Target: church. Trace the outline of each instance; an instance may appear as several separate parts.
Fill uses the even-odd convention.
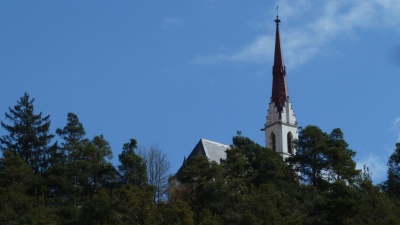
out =
[[[272,93],[270,99],[268,112],[264,126],[261,130],[265,132],[266,147],[276,151],[284,159],[292,155],[296,154],[296,149],[293,144],[294,140],[298,139],[298,124],[289,98],[286,77],[286,69],[284,63],[284,59],[281,44],[279,28],[280,22],[278,15],[275,20],[276,26],[274,58],[274,62],[272,68]],[[226,159],[226,154],[225,152],[230,146],[205,139],[200,139],[190,154],[187,159],[196,156],[202,155],[206,156],[209,161],[214,161],[219,163],[221,159]],[[186,158],[185,157],[184,163],[185,165]]]

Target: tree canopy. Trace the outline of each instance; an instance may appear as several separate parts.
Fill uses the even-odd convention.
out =
[[[102,134],[87,138],[83,125],[76,114],[68,112],[66,126],[56,129],[55,135],[50,132],[50,118],[34,111],[34,101],[26,92],[5,115],[6,121],[0,121],[5,134],[0,139],[0,224],[63,224],[67,225],[84,224],[131,224],[156,225],[179,224],[185,225],[198,224],[302,224],[306,225],[367,224],[400,224],[400,143],[396,144],[395,150],[388,161],[388,176],[386,181],[379,185],[374,185],[368,167],[358,170],[353,159],[356,154],[345,140],[343,132],[338,127],[327,134],[317,126],[308,126],[302,129],[296,142],[297,154],[284,161],[279,154],[256,143],[240,133],[233,137],[231,146],[226,152],[226,158],[218,162],[210,161],[204,156],[190,157],[178,173],[169,178],[169,187],[166,182],[169,171],[169,162],[159,148],[139,148],[137,140],[132,138],[123,144],[118,155],[119,165],[112,165],[113,150]],[[60,142],[52,142],[56,137]]]

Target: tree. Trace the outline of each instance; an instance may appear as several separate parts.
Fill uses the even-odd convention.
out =
[[[99,135],[101,136],[96,136],[89,142],[85,144],[77,157],[76,163],[78,171],[78,181],[84,189],[83,192],[92,196],[99,189],[104,187],[108,187],[111,183],[115,182],[116,176],[116,171],[112,164],[108,161],[112,159],[112,152],[109,143],[105,140],[103,135]]]
[[[360,194],[357,200],[358,210],[358,216],[362,222],[362,224],[400,224],[399,216],[395,209],[395,204],[391,201],[390,196],[381,191],[380,187],[373,184],[372,180],[372,176],[368,168],[364,165],[364,169],[356,181],[355,187],[356,187]]]
[[[51,194],[53,199],[52,204],[58,206],[57,209],[63,224],[73,224],[78,222],[80,209],[78,208],[82,203],[83,196],[82,193],[83,188],[82,183],[79,178],[83,175],[80,169],[84,163],[81,161],[83,152],[90,142],[91,141],[85,138],[85,131],[82,124],[79,121],[78,116],[72,113],[68,113],[66,126],[62,129],[58,128],[56,131],[57,135],[62,139],[61,144],[59,157],[53,157],[54,164],[44,175]]]
[[[0,137],[0,148],[2,151],[9,150],[18,155],[32,167],[35,174],[43,171],[48,168],[49,164],[48,158],[51,153],[57,149],[56,145],[49,146],[50,142],[54,135],[49,134],[50,120],[49,116],[42,117],[42,113],[36,114],[34,112],[34,106],[33,104],[35,99],[30,99],[30,96],[26,92],[24,94],[13,108],[9,107],[9,113],[5,113],[6,120],[10,120],[11,124],[7,124],[1,121],[1,126],[9,133]]]
[[[148,184],[156,188],[154,197],[154,201],[157,202],[166,199],[166,196],[168,188],[168,184],[170,164],[166,154],[161,151],[155,144],[148,149],[146,148],[139,148],[138,155],[144,159],[147,168]]]
[[[0,162],[1,167],[0,168],[0,221],[6,224],[19,224],[24,217],[29,214],[32,209],[34,201],[32,197],[25,194],[30,187],[30,184],[34,178],[32,172],[31,166],[29,165],[17,155],[10,151],[6,150],[3,153],[3,157]]]
[[[62,129],[58,128],[56,132],[64,141],[65,142],[61,143],[62,146],[69,156],[73,156],[73,153],[79,150],[85,140],[84,141],[85,134],[86,134],[83,126],[81,122],[79,121],[78,116],[73,113],[68,113],[67,118],[67,122],[66,126]]]
[[[109,191],[105,189],[99,189],[97,193],[92,196],[81,209],[82,213],[80,215],[79,222],[78,224],[96,225],[119,224],[119,219],[117,213],[113,209],[112,201],[110,197]]]
[[[120,215],[121,223],[128,224],[146,224],[152,211],[154,206],[153,197],[155,192],[154,187],[147,184],[147,175],[146,164],[142,158],[135,153],[135,149],[137,149],[137,141],[134,139],[130,139],[128,143],[124,143],[122,152],[119,156],[120,165],[118,167],[120,174],[120,179],[121,187],[115,190],[114,193],[117,199],[115,207],[114,207]]]
[[[65,158],[63,166],[60,170],[64,169],[66,179],[69,181],[69,186],[77,186],[77,176],[79,175],[78,162],[83,158],[84,148],[88,146],[90,142],[89,140],[85,138],[85,131],[83,126],[80,122],[77,115],[72,113],[68,113],[67,118],[67,124],[63,129],[57,128],[56,132],[63,140],[61,143],[61,149],[63,150]],[[109,157],[110,152],[106,151],[104,156]],[[74,188],[70,187],[68,188],[71,190]]]
[[[221,216],[225,224],[261,224],[265,223],[286,224],[295,224],[303,215],[300,209],[298,200],[300,187],[294,175],[279,155],[273,150],[264,148],[245,137],[239,136],[233,137],[233,146],[227,150],[227,159],[221,163],[224,169],[224,183],[226,184],[227,196],[223,197],[227,203],[223,206],[226,210]]]
[[[172,224],[177,225],[194,225],[193,217],[193,213],[191,210],[189,205],[185,202],[180,200],[176,202],[164,203],[166,202],[160,202],[156,205],[156,209],[152,211],[152,213],[149,218],[149,224],[160,225],[168,225]],[[204,224],[213,224],[211,223],[201,223]]]
[[[69,195],[64,198],[73,202],[74,207],[81,207],[82,205],[102,188],[110,188],[116,183],[117,173],[114,167],[110,162],[112,158],[112,152],[109,143],[105,140],[103,135],[99,135],[90,140],[85,139],[76,151],[72,152],[67,163],[67,167],[69,180],[68,188],[69,186]]]
[[[126,184],[119,188],[114,191],[115,201],[113,209],[119,214],[121,224],[133,224],[131,225],[139,224],[143,225],[147,224],[151,214],[153,212],[155,205],[153,201],[154,187],[147,185],[139,187],[140,186],[130,184]]]
[[[328,144],[329,150],[328,154],[329,162],[330,167],[328,175],[328,179],[330,182],[335,181],[344,181],[349,183],[353,183],[354,179],[360,174],[360,170],[356,170],[356,164],[352,159],[356,154],[356,152],[348,148],[348,144],[344,139],[343,134],[340,128],[335,128],[330,134],[328,138]]]
[[[395,201],[396,205],[400,207],[400,142],[395,144],[395,148],[396,146],[395,150],[389,158],[387,165],[388,165],[387,178],[387,180],[383,183],[383,187],[384,189],[394,201]]]
[[[328,135],[322,131],[319,127],[315,126],[308,126],[301,130],[298,140],[297,147],[297,154],[288,159],[291,164],[295,167],[299,166],[300,170],[301,178],[308,183],[312,184],[314,186],[318,186],[325,182],[323,178],[327,171],[329,167],[328,152],[328,148],[327,143]]]
[[[344,140],[342,131],[338,128],[334,129],[329,135],[324,132],[317,126],[308,126],[302,130],[301,130],[297,144],[297,154],[289,158],[288,160],[293,167],[300,166],[300,170],[301,178],[308,183],[311,183],[313,186],[324,187],[333,182],[338,181],[343,181],[351,184],[355,178],[359,175],[360,171],[356,169],[356,164],[353,159],[356,153],[352,150],[348,148],[348,143]]]
[[[394,209],[394,205],[390,200],[387,195],[381,191],[379,186],[374,186],[371,179],[371,175],[368,170],[368,168],[364,168],[364,171],[354,179],[354,184],[349,184],[342,180],[338,180],[330,184],[327,191],[316,191],[312,197],[308,195],[308,201],[313,201],[313,207],[309,209],[306,205],[308,213],[306,224],[333,224],[331,225],[341,224],[399,224],[399,218]],[[308,187],[306,191],[311,191]]]
[[[147,174],[146,165],[142,158],[135,153],[135,149],[137,148],[137,141],[134,139],[130,139],[130,141],[124,144],[122,153],[119,156],[119,160],[121,164],[117,167],[120,173],[121,179],[122,184],[130,184],[139,186],[143,186],[147,184]]]

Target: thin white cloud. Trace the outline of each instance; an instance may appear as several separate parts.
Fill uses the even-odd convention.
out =
[[[400,1],[396,0],[377,0],[378,4],[383,8],[384,13],[383,18],[386,24],[397,25],[399,24],[400,14]]]
[[[394,25],[400,25],[400,0],[358,0],[348,1],[342,0],[330,1],[324,0],[317,2],[309,0],[283,0],[280,4],[280,12],[281,18],[285,18],[285,21],[303,21],[298,23],[286,24],[285,32],[282,37],[285,58],[287,67],[293,67],[305,63],[321,51],[319,50],[335,38],[355,35],[356,30],[374,27],[383,26],[397,27]],[[246,45],[238,51],[235,52],[205,56],[196,57],[194,61],[197,63],[213,63],[221,61],[246,62],[253,62],[257,63],[272,59],[274,39],[274,34],[269,35],[261,35],[255,39],[252,43]]]
[[[199,57],[195,58],[194,63],[206,64],[213,63],[220,61],[233,61],[254,62],[258,62],[265,61],[266,57],[272,56],[272,52],[267,50],[273,48],[274,44],[274,38],[271,36],[262,35],[257,37],[255,41],[249,45],[244,47],[241,51],[229,54],[220,54],[213,56],[203,57]]]
[[[162,27],[164,30],[168,30],[173,29],[179,26],[183,23],[183,19],[180,17],[167,17],[169,18],[165,18],[162,22]]]
[[[385,180],[387,176],[387,167],[386,162],[387,164],[387,159],[383,159],[383,158],[373,154],[364,157],[357,161],[357,169],[363,169],[364,165],[368,167],[370,172],[372,173],[372,177],[374,181],[380,182]]]
[[[384,147],[385,150],[383,154],[377,155],[373,153],[369,153],[369,155],[361,156],[361,157],[357,162],[357,169],[362,169],[365,164],[368,168],[369,168],[372,173],[373,180],[376,181],[380,182],[386,180],[387,176],[387,166],[388,156],[386,155],[389,155],[393,153],[393,149],[392,144],[389,145]],[[397,140],[399,143],[400,139],[400,116],[393,120],[392,127],[392,129],[398,132],[398,138]],[[361,153],[367,151],[356,151]]]

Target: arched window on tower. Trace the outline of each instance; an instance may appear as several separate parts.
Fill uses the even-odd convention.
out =
[[[271,131],[270,140],[270,148],[272,148],[272,150],[276,151],[276,138],[274,133],[272,132]]]
[[[289,154],[293,154],[293,136],[291,132],[288,132],[287,136],[287,140],[288,152]]]

